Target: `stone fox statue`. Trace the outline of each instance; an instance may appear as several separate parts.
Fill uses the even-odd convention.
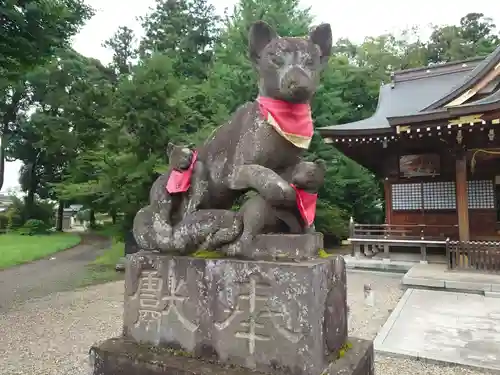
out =
[[[167,223],[153,207],[149,205],[141,209],[135,216],[133,233],[138,245],[145,250],[157,250],[161,252],[171,252],[176,251],[182,254],[190,254],[200,249],[209,250],[218,249],[236,240],[242,232],[243,226],[240,213],[227,210],[201,210],[188,214],[177,224],[173,226]]]
[[[251,190],[255,191],[267,202],[276,207],[294,207],[296,203],[296,190],[282,175],[301,162],[301,155],[309,146],[313,133],[310,102],[318,86],[320,74],[331,54],[332,36],[330,25],[324,24],[317,27],[305,38],[281,37],[266,23],[259,21],[252,25],[249,36],[249,55],[259,75],[259,96],[256,101],[241,106],[228,122],[216,129],[203,146],[197,150],[196,159],[202,167],[205,189],[199,189],[203,198],[199,200],[199,210],[217,212],[225,218],[231,217],[237,222],[239,218],[229,211],[235,199]],[[171,209],[170,222],[175,228],[189,218],[194,218],[199,211],[190,212],[194,205],[189,209]],[[134,230],[136,237],[144,237],[145,231],[138,223]],[[147,219],[140,210],[136,219],[137,223]],[[162,230],[166,236],[174,236],[166,242],[173,241],[175,233]],[[154,222],[158,230],[161,217],[158,213]],[[233,253],[245,248],[235,243]],[[212,218],[221,226],[225,219]],[[168,209],[162,208],[163,216]],[[199,220],[207,219],[200,214]],[[236,224],[227,228],[237,228]]]
[[[264,22],[256,22],[251,28],[249,38],[249,55],[259,74],[259,96],[255,102],[248,103],[239,108],[229,121],[217,129],[199,151],[199,157],[207,169],[208,197],[202,207],[227,209],[231,207],[235,198],[250,190],[256,191],[262,198],[276,206],[292,206],[296,204],[296,193],[294,188],[280,175],[301,162],[300,156],[309,146],[313,133],[313,127],[309,103],[317,88],[321,71],[327,62],[331,52],[332,40],[331,27],[327,24],[319,25],[306,38],[279,37],[273,29]]]
[[[318,159],[313,162],[303,161],[294,167],[291,179],[284,175],[284,178],[291,182],[291,185],[296,192],[296,206],[292,210],[276,208],[276,214],[278,218],[288,225],[292,233],[314,232],[314,220],[316,212],[317,194],[319,190],[323,185],[326,171],[326,163],[323,159]]]
[[[134,220],[134,236],[139,246],[146,250],[177,251],[184,253],[188,253],[201,249],[215,249],[235,240],[242,231],[242,222],[239,213],[223,210],[204,210],[196,211],[206,192],[203,163],[197,160],[197,153],[188,147],[180,146],[169,143],[167,147],[167,153],[171,170],[157,178],[150,191],[150,204],[138,212]]]
[[[295,201],[295,191],[279,174],[300,162],[300,156],[308,147],[313,134],[313,128],[309,104],[319,82],[320,73],[331,53],[332,40],[331,27],[326,23],[314,29],[307,38],[299,38],[279,37],[274,30],[264,22],[257,22],[251,28],[249,38],[249,55],[259,74],[259,98],[254,102],[248,103],[239,108],[229,121],[217,129],[200,150],[199,157],[205,164],[208,174],[208,189],[210,206],[214,208],[230,208],[235,197],[248,190],[255,190],[266,200],[293,205]]]
[[[297,234],[314,232],[314,227],[313,223],[316,207],[317,193],[323,184],[326,170],[326,165],[323,160],[319,159],[313,162],[307,161],[301,162],[281,176],[289,182],[296,192],[296,205],[292,207],[275,207],[258,195],[250,198],[243,205],[241,211],[243,219],[244,229],[241,237],[244,243],[250,242],[255,235],[261,233],[274,233],[282,231]]]
[[[197,159],[197,152],[190,148],[192,146],[179,146],[172,143],[167,144],[167,155],[169,162],[169,171],[159,176],[150,190],[149,203],[157,209],[160,216],[168,225],[173,225],[181,221],[184,216],[195,211],[201,203],[205,189],[206,181],[203,163]]]

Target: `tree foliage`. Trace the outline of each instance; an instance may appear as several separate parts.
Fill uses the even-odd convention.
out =
[[[128,27],[120,27],[104,45],[114,53],[109,66],[80,55],[64,44],[90,14],[90,10],[77,0],[53,1],[61,16],[59,24],[41,11],[37,13],[49,42],[26,38],[18,44],[27,43],[32,47],[23,52],[0,43],[0,61],[8,61],[1,69],[18,69],[21,73],[9,86],[0,102],[1,122],[8,157],[23,161],[20,183],[27,195],[25,219],[38,219],[35,214],[35,197],[82,204],[92,212],[106,212],[115,218],[119,214],[124,217],[123,227],[129,228],[135,212],[147,202],[149,188],[158,174],[166,170],[165,146],[169,142],[199,144],[239,106],[257,96],[256,73],[247,57],[248,29],[254,21],[264,19],[283,36],[305,36],[313,25],[310,9],[300,7],[298,0],[240,0],[231,12],[220,19],[206,0],[157,0],[148,15],[141,19],[145,35],[138,39]],[[500,42],[493,22],[481,13],[469,13],[455,25],[435,26],[429,40],[419,39],[419,30],[411,29],[400,35],[369,36],[359,45],[346,39],[337,41],[312,106],[316,127],[355,121],[368,117],[375,111],[380,84],[388,80],[391,71],[457,60],[490,53]],[[326,183],[320,192],[316,224],[318,229],[341,238],[347,234],[347,225],[350,215],[363,222],[379,222],[384,219],[381,183],[369,172],[327,144],[316,133],[307,157],[312,160],[321,158],[327,161]],[[1,30],[11,43],[25,34],[14,34],[14,28]],[[26,8],[24,24],[29,24],[33,10]],[[27,1],[42,7],[43,1]],[[11,22],[14,7],[9,4]],[[49,32],[55,24],[57,34]]]
[[[2,78],[14,81],[27,69],[33,68],[52,56],[55,48],[66,46],[69,38],[78,32],[83,23],[92,16],[93,12],[82,0],[31,0],[25,1],[5,0],[0,6],[0,71]]]
[[[25,92],[25,84],[26,74],[53,57],[56,49],[68,47],[69,39],[78,32],[79,28],[92,16],[93,10],[85,4],[83,0],[29,0],[23,1],[7,0],[0,3],[0,189],[2,188],[4,179],[5,147],[9,140],[10,135],[17,133],[18,120],[26,109]]]

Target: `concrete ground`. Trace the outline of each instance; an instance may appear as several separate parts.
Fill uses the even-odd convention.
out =
[[[421,263],[421,257],[420,253],[390,253],[390,258],[384,257],[384,253],[382,252],[370,257],[359,254],[353,256],[349,253],[344,255],[347,267],[353,269],[357,269],[380,270],[384,271],[405,273]],[[441,255],[428,255],[427,259],[429,264],[434,264],[445,267],[446,261],[445,257]]]
[[[402,283],[409,287],[424,287],[468,291],[484,294],[487,296],[493,296],[500,297],[500,275],[496,274],[467,271],[448,270],[447,266],[443,264],[417,264],[410,269],[403,278]]]
[[[382,353],[427,359],[433,361],[454,363],[467,366],[500,371],[500,299],[487,297],[480,295],[416,289],[408,289],[379,333],[375,341],[375,349],[378,353]]]

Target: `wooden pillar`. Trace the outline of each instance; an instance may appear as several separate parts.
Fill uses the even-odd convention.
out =
[[[461,154],[457,155],[456,162],[456,189],[457,209],[459,232],[459,237],[460,241],[469,241],[470,237],[469,228],[469,211],[468,206],[467,183],[467,170],[466,157],[465,152]]]
[[[392,187],[391,182],[387,179],[383,180],[384,187],[385,209],[385,223],[389,225],[392,224]]]
[[[392,224],[392,184],[386,177],[383,182],[384,187],[385,209],[385,222],[389,227],[388,229],[390,234],[390,225]],[[390,248],[389,244],[384,244],[384,251],[383,258],[390,259],[389,252]]]

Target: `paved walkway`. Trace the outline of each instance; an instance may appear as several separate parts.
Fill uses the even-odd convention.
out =
[[[493,370],[500,371],[500,299],[487,297],[479,295],[416,289],[408,289],[379,333],[374,343],[377,353],[393,354],[427,359],[442,362],[447,362]]]
[[[409,287],[424,287],[468,291],[484,294],[487,296],[493,296],[500,297],[500,275],[468,271],[452,271],[448,270],[446,265],[442,264],[417,264],[410,269],[403,278],[402,282]]]
[[[45,296],[52,293],[72,289],[85,273],[85,266],[92,261],[106,248],[110,245],[109,240],[93,235],[83,234],[81,244],[71,249],[57,253],[48,258],[0,271],[0,312],[7,310],[15,304],[33,298]]]

